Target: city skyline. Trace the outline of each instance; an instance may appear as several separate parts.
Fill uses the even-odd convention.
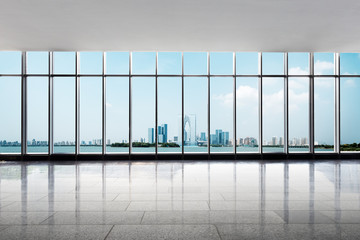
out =
[[[184,142],[204,141],[203,133],[207,134],[210,121],[210,130],[213,135],[218,128],[229,133],[229,139],[233,139],[234,133],[233,115],[234,111],[234,94],[236,94],[236,138],[251,136],[258,141],[259,131],[259,82],[257,77],[236,76],[236,86],[234,87],[234,77],[195,77],[196,74],[207,74],[207,53],[199,53],[184,53],[184,74],[195,74],[190,77],[184,75],[184,115],[196,114],[196,124],[188,124],[192,121],[186,121],[185,127]],[[158,123],[164,122],[168,123],[167,138],[182,143],[178,117],[182,110],[181,77],[157,76],[158,98],[155,102],[155,77],[140,77],[135,74],[155,74],[156,53],[145,53],[133,52],[132,85],[132,122],[129,124],[129,77],[106,76],[106,101],[104,105],[106,113],[106,137],[113,142],[129,142],[129,125],[132,126],[132,141],[140,141],[148,136],[148,128],[155,125],[155,103],[158,103]],[[75,88],[76,78],[70,74],[75,74],[75,52],[54,52],[54,74],[62,74],[62,76],[54,76],[54,143],[75,142]],[[315,136],[314,143],[334,146],[335,102],[335,78],[322,75],[333,75],[334,69],[334,53],[314,53],[314,77]],[[27,140],[48,141],[48,77],[32,76],[30,74],[48,74],[48,52],[27,52],[27,98]],[[309,133],[309,53],[288,53],[288,72],[297,77],[288,76],[288,121],[289,146],[293,139],[310,138],[302,133]],[[356,53],[341,53],[340,71],[343,76],[340,80],[341,128],[341,144],[359,142],[357,123],[360,119],[360,111],[349,107],[352,102],[360,101],[360,86],[359,79],[351,76],[359,73],[360,56]],[[102,138],[102,78],[98,76],[79,77],[80,86],[79,113],[80,143]],[[284,136],[284,77],[262,77],[262,107],[263,139],[270,141],[273,136]],[[0,138],[9,142],[20,142],[21,130],[21,78],[17,76],[2,76],[0,80],[0,98],[1,110],[9,114],[0,120],[1,130]],[[79,74],[102,74],[102,52],[80,52]],[[129,53],[107,53],[106,74],[129,74]],[[181,53],[159,53],[159,74],[181,74]],[[262,74],[284,74],[284,53],[262,53]],[[17,74],[21,72],[21,52],[0,52],[0,74]],[[257,53],[236,53],[236,74],[258,74]],[[210,74],[231,74],[232,53],[210,53],[211,68]],[[208,99],[210,106],[208,110]]]

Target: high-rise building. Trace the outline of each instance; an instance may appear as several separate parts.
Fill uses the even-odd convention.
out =
[[[229,138],[229,132],[223,132],[222,137],[222,145],[230,145]]]
[[[273,137],[272,138],[271,145],[278,145],[277,137],[275,136]]]
[[[184,144],[187,145],[195,145],[197,144],[196,139],[196,115],[194,114],[188,114],[184,116]],[[178,118],[179,125],[178,132],[180,137],[182,134],[182,121],[181,116],[180,114]]]
[[[168,140],[168,126],[167,124],[163,124],[160,126],[158,126],[158,143],[166,143]]]
[[[215,134],[211,134],[210,137],[210,144],[215,144],[213,145],[218,144],[218,142],[217,135]]]
[[[215,133],[217,138],[217,143],[215,144],[223,144],[223,134],[221,129],[217,129],[216,131],[215,129]]]
[[[206,141],[206,133],[205,132],[201,132],[200,142],[201,141]]]
[[[154,142],[154,128],[148,128],[148,142],[151,144],[155,143]]]

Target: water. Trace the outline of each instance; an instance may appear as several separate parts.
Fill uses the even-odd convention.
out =
[[[100,146],[80,146],[80,153],[102,153],[102,147]],[[189,146],[184,146],[184,153],[207,153],[207,147]],[[21,146],[0,146],[0,153],[21,153]],[[54,146],[54,153],[75,153],[75,146]],[[28,146],[28,153],[48,153],[48,147],[46,146]],[[111,153],[128,153],[130,149],[121,147],[114,147],[106,146],[106,152]],[[237,147],[237,153],[259,153],[259,148],[257,147]],[[233,147],[211,147],[210,151],[214,153],[218,152],[233,153]],[[132,148],[134,153],[155,153],[155,147],[150,147],[148,148]],[[158,152],[179,153],[181,152],[181,148],[162,148],[158,147]],[[275,152],[279,153],[283,152],[283,148],[271,147],[264,147],[262,152]],[[289,148],[289,152],[307,152],[310,150],[307,148]],[[316,152],[333,152],[333,149],[315,149]]]

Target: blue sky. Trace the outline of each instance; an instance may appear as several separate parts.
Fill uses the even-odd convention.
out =
[[[128,140],[129,77],[108,77],[106,85],[107,138],[114,142]],[[80,82],[80,140],[90,141],[101,138],[101,77],[81,77]],[[155,77],[132,77],[133,140],[148,139],[147,129],[155,125]],[[59,77],[54,79],[54,141],[74,141],[74,125],[75,79],[71,77]],[[237,110],[237,137],[258,137],[258,79],[253,77],[237,77],[236,82]],[[0,120],[0,140],[20,141],[20,99],[21,83],[19,77],[0,77],[0,110],[7,113]],[[334,78],[315,78],[315,142],[333,145],[334,87]],[[233,137],[233,78],[219,77],[210,79],[211,124],[210,129],[212,134],[217,128],[229,132]],[[360,129],[357,124],[360,120],[360,111],[357,106],[360,101],[360,79],[349,77],[341,79],[341,143],[360,142]],[[264,139],[268,141],[274,136],[281,137],[284,131],[283,126],[283,78],[263,78],[263,117]],[[179,135],[179,116],[181,112],[181,78],[158,77],[158,124],[168,123],[170,140]],[[47,140],[47,78],[34,77],[28,79],[28,139]],[[305,77],[289,78],[289,138],[308,137],[308,113],[309,79]],[[207,78],[199,77],[187,77],[184,82],[185,96],[185,114],[197,114],[197,134],[207,131]],[[132,73],[137,74],[155,74],[156,54],[151,52],[144,53],[134,52],[132,56]],[[175,52],[158,53],[158,74],[181,74],[181,53]],[[207,53],[184,53],[184,73],[194,75],[207,74]],[[81,74],[102,74],[102,52],[81,52],[79,69]],[[233,53],[210,53],[210,74],[233,74]],[[107,53],[106,66],[106,74],[129,74],[129,53]],[[21,74],[21,52],[0,52],[0,74]],[[236,74],[258,74],[258,53],[236,53]],[[55,52],[54,57],[54,74],[75,74],[75,52]],[[289,74],[304,75],[309,74],[309,55],[305,53],[288,53]],[[27,56],[28,66],[27,73],[44,74],[48,73],[48,54],[43,52],[29,52]],[[282,53],[263,53],[263,74],[283,74],[284,58]],[[314,70],[317,75],[334,74],[334,53],[315,53],[314,62]],[[360,59],[359,54],[346,53],[340,55],[341,74],[347,75],[360,74]]]

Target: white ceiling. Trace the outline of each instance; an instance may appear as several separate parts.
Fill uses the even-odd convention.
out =
[[[91,51],[95,50],[138,51],[321,51],[360,52],[360,0],[354,0],[0,0],[0,50],[66,50]]]

